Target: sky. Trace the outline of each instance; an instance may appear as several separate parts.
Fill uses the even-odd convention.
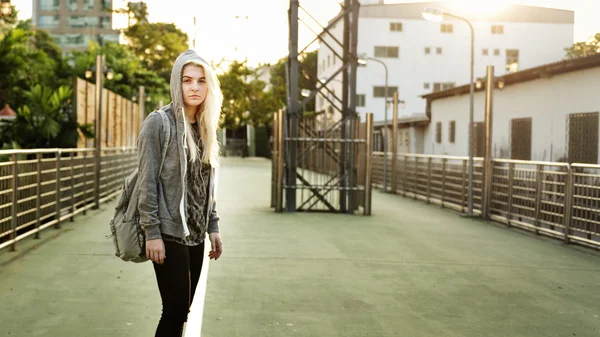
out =
[[[289,0],[147,0],[150,22],[172,22],[189,35],[191,48],[195,31],[196,39],[196,49],[200,55],[211,61],[236,59],[240,60],[247,59],[250,64],[255,65],[259,63],[275,62],[288,53],[288,24],[287,13],[289,6]],[[575,10],[574,42],[583,41],[600,31],[600,0],[464,0],[466,10],[484,7],[491,8],[495,5],[510,4],[519,4],[571,10]],[[300,4],[322,25],[339,12],[339,6],[335,0],[300,0]],[[19,12],[19,19],[31,18],[32,0],[11,0]],[[304,46],[314,38],[313,34],[301,24],[300,45]],[[122,28],[126,21],[114,18],[113,28]],[[304,13],[302,17],[308,21],[313,29],[320,31],[319,27]],[[127,3],[123,0],[112,0],[116,7]],[[393,3],[422,2],[418,1],[386,0]],[[198,18],[194,29],[194,16]]]

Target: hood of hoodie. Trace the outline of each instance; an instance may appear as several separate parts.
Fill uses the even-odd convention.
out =
[[[170,81],[170,88],[172,103],[174,114],[177,120],[183,122],[184,118],[182,83],[182,77],[183,67],[188,63],[193,60],[200,62],[205,68],[211,66],[192,49],[189,49],[179,55],[174,64],[172,69]]]

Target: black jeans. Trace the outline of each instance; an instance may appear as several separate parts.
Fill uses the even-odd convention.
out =
[[[184,323],[186,322],[189,311],[195,292],[203,262],[204,252],[204,243],[194,246],[186,246],[170,241],[164,241],[166,258],[163,265],[153,263],[159,289],[162,301],[162,314],[156,332],[155,337],[170,337],[181,336]]]

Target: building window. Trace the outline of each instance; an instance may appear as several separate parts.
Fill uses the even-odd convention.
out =
[[[482,50],[482,55],[484,56],[488,56],[489,54],[489,49],[486,48]]]
[[[329,67],[331,64],[331,55],[328,55],[327,58],[327,66]]]
[[[85,42],[85,40],[84,35],[66,35],[65,38],[65,44],[71,45],[75,45],[84,44]]]
[[[334,54],[332,57],[332,64],[335,65],[336,63],[336,58],[337,58]]]
[[[455,87],[455,83],[453,82],[445,82],[447,83],[442,83],[442,90],[447,90]]]
[[[524,160],[531,160],[532,127],[532,118],[517,118],[511,120],[511,129],[510,127],[511,135],[511,153],[511,159]]]
[[[76,11],[77,9],[77,0],[69,0],[68,7],[69,10],[72,11]]]
[[[491,30],[492,34],[504,34],[504,32],[503,25],[492,25]]]
[[[449,126],[449,143],[455,143],[456,121],[450,121]]]
[[[365,95],[363,94],[357,94],[356,97],[356,106],[359,107],[365,107]]]
[[[373,97],[377,98],[381,98],[385,97],[385,86],[374,86]],[[387,95],[387,97],[393,97],[393,94],[397,92],[398,91],[398,87],[394,87],[388,86]]]
[[[103,16],[105,17],[100,17],[100,26],[103,28],[110,29],[111,27],[111,17],[109,16]]]
[[[442,142],[442,124],[441,122],[437,122],[436,125],[436,143],[438,143],[438,144]]]
[[[500,56],[500,49],[494,49],[494,56]]]
[[[437,47],[436,49],[436,53],[437,55],[441,55],[442,53],[442,49],[441,47]]]
[[[60,6],[60,0],[40,0],[40,10],[45,11],[55,11],[59,10]]]
[[[375,46],[375,57],[381,57],[398,58],[399,56],[399,47],[385,46]]]
[[[424,83],[424,89],[430,89],[430,83],[426,82],[428,83]]]
[[[325,59],[324,61],[323,59],[322,64],[322,71],[325,71],[326,69]]]
[[[409,132],[407,131],[405,132],[404,133],[404,137],[405,141],[404,142],[405,146],[408,146],[409,144]]]
[[[453,25],[451,24],[441,24],[441,32],[444,33],[453,33]]]
[[[425,47],[425,48],[424,50],[425,54],[429,55],[427,54],[431,54],[431,48],[429,47]]]
[[[514,72],[518,71],[519,67],[519,50],[507,49],[506,52],[506,70],[509,72]]]
[[[598,111],[593,113],[576,113],[568,115],[568,161],[571,163],[577,163],[598,164],[598,145],[599,139],[598,135],[599,115]]]
[[[434,84],[433,82],[433,92],[439,92],[437,91],[447,90],[455,87],[455,83],[453,82],[447,82],[443,83],[439,82],[435,82]]]
[[[60,20],[59,16],[55,16],[51,15],[51,16],[44,15],[39,17],[39,27],[42,28],[58,28],[60,24]]]
[[[390,23],[390,31],[395,32],[401,32],[403,27],[402,24],[402,23],[397,22],[395,23]]]
[[[83,7],[84,11],[87,11],[93,8],[94,8],[94,0],[83,0]]]

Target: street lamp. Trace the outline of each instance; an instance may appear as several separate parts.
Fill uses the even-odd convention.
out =
[[[3,17],[7,17],[11,15],[12,13],[12,9],[11,0],[2,0],[1,3],[0,12]]]
[[[422,15],[425,20],[436,22],[440,22],[444,20],[444,16],[452,17],[458,19],[467,23],[470,29],[471,35],[471,48],[470,71],[470,105],[468,137],[469,139],[468,151],[469,155],[468,166],[468,216],[473,216],[473,130],[474,108],[474,30],[470,21],[462,17],[448,13],[436,8],[426,8],[422,10]]]
[[[388,69],[386,64],[382,61],[378,59],[369,57],[357,59],[358,65],[366,66],[368,60],[370,60],[379,63],[384,66],[385,72],[384,102],[384,151],[383,162],[384,168],[384,191],[387,192],[387,168],[388,146],[388,102]]]

